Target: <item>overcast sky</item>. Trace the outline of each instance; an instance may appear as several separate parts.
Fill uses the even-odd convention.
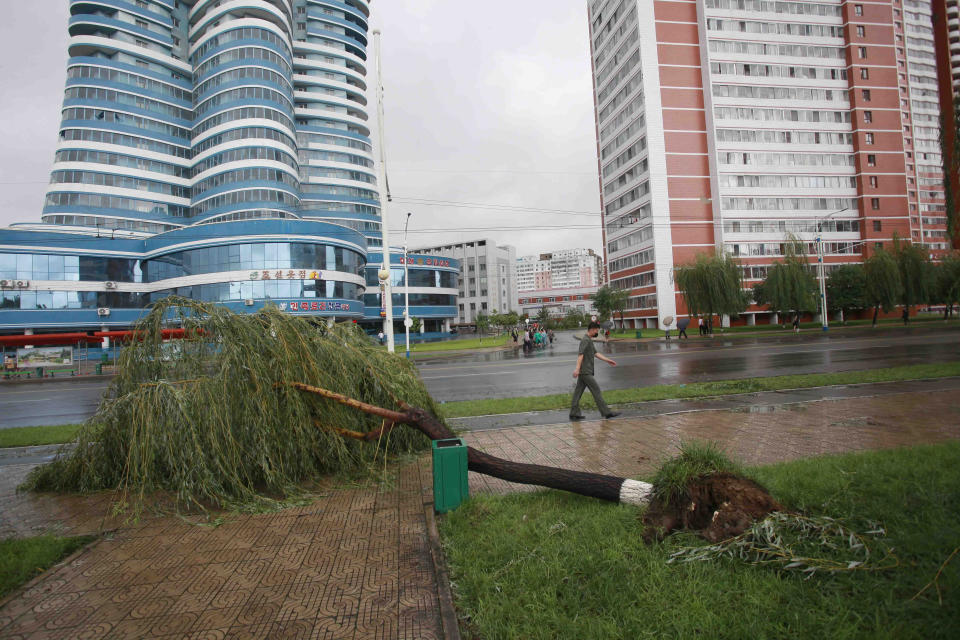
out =
[[[583,246],[600,251],[599,195],[585,0],[489,0],[481,4],[436,0],[374,0],[372,26],[382,29],[387,162],[393,202],[389,211],[392,230],[401,230],[407,211],[412,212],[409,243],[412,248],[486,237],[517,246],[519,255]],[[0,78],[4,87],[0,110],[4,142],[0,146],[0,224],[38,221],[56,144],[65,74],[68,8],[66,0],[16,1],[4,1],[5,19],[0,29]],[[375,70],[370,42],[370,118],[375,119]],[[546,210],[550,213],[484,208],[493,205]],[[402,245],[402,234],[394,233],[390,244]],[[434,205],[423,201],[480,204]]]

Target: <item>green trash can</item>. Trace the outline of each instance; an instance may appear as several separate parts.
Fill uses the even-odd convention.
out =
[[[109,360],[108,356],[109,355],[105,352],[101,354],[101,363],[103,364],[107,364]]]
[[[95,366],[95,374],[98,375],[102,375],[102,369],[103,365],[101,363],[97,363]]]
[[[34,370],[38,378],[43,378],[43,369],[42,367],[38,367]]]
[[[641,338],[642,336],[642,331],[640,330],[636,330],[635,335],[636,338]]]
[[[434,484],[434,508],[437,513],[443,513],[455,509],[465,500],[469,497],[467,470],[467,447],[463,439],[459,438],[432,441],[433,478]]]

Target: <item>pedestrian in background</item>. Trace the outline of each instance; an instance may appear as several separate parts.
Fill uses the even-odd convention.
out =
[[[793,326],[795,333],[799,333],[800,327],[800,315],[797,311],[794,315],[793,322]]]
[[[679,330],[678,335],[678,339],[686,338],[689,339],[689,338],[686,332],[686,329],[690,322],[689,318],[685,318],[679,320],[677,325]]]
[[[587,332],[581,340],[577,362],[573,375],[577,382],[573,395],[569,418],[573,421],[583,420],[584,416],[580,409],[579,403],[584,389],[589,388],[601,415],[605,418],[611,418],[620,414],[612,412],[603,399],[601,390],[594,377],[594,359],[596,358],[616,367],[616,361],[597,353],[593,340],[599,333],[600,325],[596,322],[590,322]]]
[[[705,326],[702,317],[698,317],[698,325],[699,335],[701,336],[705,335]]]

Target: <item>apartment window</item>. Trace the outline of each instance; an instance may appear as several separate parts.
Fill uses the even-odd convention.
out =
[[[878,188],[878,177],[876,176],[870,176],[869,179],[869,183],[872,188]]]
[[[867,157],[867,165],[871,167],[877,166],[876,165],[876,156],[873,154],[868,154]]]
[[[880,210],[880,203],[879,198],[871,198],[870,202],[871,204],[871,209],[876,210]],[[875,230],[878,230],[877,225],[879,221],[874,221]]]
[[[883,243],[881,242],[876,242],[875,244],[875,248],[878,249],[882,249],[883,247]]]
[[[869,89],[863,89],[862,92],[862,99],[865,101],[870,101],[871,99],[871,93]]]
[[[866,58],[867,56],[867,48],[865,47],[858,47],[858,57],[862,59]]]
[[[854,5],[855,15],[858,16],[862,16],[863,14],[863,6],[861,5]]]
[[[864,68],[860,68],[860,75],[861,79],[868,79],[869,77],[869,72],[867,68],[863,67]]]
[[[865,27],[861,25],[856,26],[857,36],[859,37],[865,37]]]
[[[135,39],[135,44],[140,47],[147,48],[149,47],[148,42],[137,39],[136,41]]]
[[[144,0],[136,0],[136,3],[135,3],[137,7],[147,9],[148,5],[146,1]]]
[[[871,123],[872,121],[872,111],[868,110],[867,110],[863,112],[863,118],[865,123]]]
[[[882,221],[878,220],[874,220],[873,223],[873,231],[878,232],[882,231]]]
[[[865,143],[869,145],[875,144],[874,143],[874,134],[872,133],[866,133],[865,136]]]
[[[142,29],[147,30],[149,29],[149,24],[145,21],[141,20],[137,19],[139,20],[135,20],[135,22],[136,26]]]

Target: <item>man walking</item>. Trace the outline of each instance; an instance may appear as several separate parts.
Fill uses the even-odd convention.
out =
[[[600,327],[599,323],[591,322],[588,326],[587,332],[581,340],[576,368],[573,373],[573,377],[578,379],[573,395],[569,418],[573,421],[582,420],[584,417],[580,409],[579,402],[585,388],[589,388],[600,412],[604,418],[611,418],[620,414],[611,411],[603,399],[601,390],[594,377],[594,357],[606,362],[612,366],[617,366],[615,361],[601,354],[597,353],[592,339],[597,337]]]

